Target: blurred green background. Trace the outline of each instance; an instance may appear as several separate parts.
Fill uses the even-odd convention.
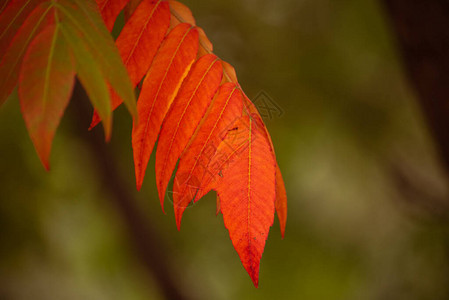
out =
[[[370,0],[243,0],[183,1],[193,12],[199,26],[203,27],[214,45],[214,52],[235,67],[241,85],[251,99],[262,90],[282,109],[283,114],[264,119],[273,139],[277,156],[286,184],[289,208],[285,240],[281,239],[277,218],[270,232],[260,267],[260,288],[254,288],[231,244],[221,216],[215,217],[215,195],[210,195],[185,212],[181,232],[177,231],[170,201],[165,204],[166,216],[161,211],[154,180],[154,156],[150,162],[143,188],[140,192],[135,191],[131,143],[131,120],[124,107],[116,110],[112,142],[106,146],[113,154],[124,184],[141,212],[157,231],[180,288],[200,299],[449,299],[449,230],[440,211],[449,196],[448,184],[411,87],[407,82],[388,22],[378,1]],[[0,299],[163,299],[160,288],[152,275],[148,273],[134,250],[120,212],[110,199],[115,196],[101,186],[97,165],[85,139],[74,133],[73,108],[71,104],[54,141],[50,172],[44,172],[26,131],[17,100],[10,99],[0,110]]]

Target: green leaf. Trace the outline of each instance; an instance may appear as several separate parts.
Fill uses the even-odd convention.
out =
[[[86,47],[93,57],[101,71],[103,75],[122,99],[132,115],[136,117],[136,103],[134,91],[126,69],[121,59],[113,39],[102,20],[95,2],[91,0],[62,0],[56,4],[62,13],[65,21],[78,31],[85,43]]]
[[[110,138],[112,122],[111,107],[109,89],[104,77],[99,63],[92,54],[82,34],[72,22],[67,22],[63,21],[61,24],[61,31],[68,42],[75,58],[77,74],[80,81],[84,87],[93,105],[100,115],[102,119],[105,131],[105,135],[107,140]]]

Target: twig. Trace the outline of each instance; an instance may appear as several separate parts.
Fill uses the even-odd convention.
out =
[[[107,189],[113,202],[122,218],[125,226],[128,231],[131,242],[134,246],[136,253],[146,269],[156,281],[166,299],[174,299],[187,300],[197,298],[190,294],[193,292],[181,289],[181,285],[176,283],[175,277],[173,273],[173,268],[166,254],[166,247],[155,231],[150,222],[141,212],[136,205],[137,201],[131,192],[132,187],[128,187],[125,180],[120,176],[121,173],[115,163],[116,158],[110,152],[102,137],[95,133],[95,131],[87,132],[87,128],[92,114],[92,110],[89,106],[89,101],[82,87],[77,82],[71,103],[74,103],[68,111],[72,111],[72,118],[75,124],[76,133],[85,141],[97,165],[91,167],[98,170],[101,183],[105,189]]]

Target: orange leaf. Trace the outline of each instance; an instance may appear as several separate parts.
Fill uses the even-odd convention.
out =
[[[284,238],[286,224],[287,214],[287,199],[285,186],[280,169],[277,163],[276,164],[276,211],[279,219],[282,238]],[[247,112],[248,110],[254,117],[258,119],[261,126],[263,135],[269,143],[275,160],[275,155],[274,148],[271,137],[257,109],[247,96],[243,93]]]
[[[181,23],[188,23],[196,27],[196,22],[189,8],[183,4],[177,1],[173,0],[169,0],[170,7],[170,11],[173,17],[170,20],[170,26],[171,28]],[[199,27],[197,27],[199,34],[199,42],[201,47],[199,49],[198,56],[200,57],[206,54],[212,53],[213,47],[212,43],[210,41],[207,37],[203,29]]]
[[[201,56],[212,53],[213,49],[213,45],[212,44],[206,35],[203,29],[199,27],[198,28],[199,34],[199,38],[200,46],[201,46],[199,50],[198,56],[202,57]]]
[[[51,23],[53,19],[53,15],[48,13],[51,9],[49,3],[43,3],[35,8],[31,14],[29,15],[15,35],[0,62],[0,73],[2,77],[0,81],[0,106],[4,102],[17,84],[20,67],[27,48],[29,44],[35,36],[37,34],[43,29],[45,25]]]
[[[102,17],[105,23],[108,30],[112,31],[115,21],[120,12],[128,2],[130,0],[96,0],[98,6]]]
[[[241,90],[233,67],[212,54],[213,47],[203,30],[195,25],[195,20],[189,8],[174,0],[83,0],[10,0],[0,6],[0,105],[6,99],[18,81],[21,108],[29,133],[42,162],[47,169],[51,144],[73,88],[75,69],[94,106],[105,120],[105,134],[109,136],[111,120],[110,112],[121,104],[123,98],[131,112],[135,112],[134,89],[144,78],[132,130],[132,142],[137,190],[141,188],[149,159],[157,139],[156,164],[156,177],[158,192],[162,208],[167,187],[178,160],[179,164],[174,180],[173,202],[178,230],[186,206],[213,190],[217,191],[217,213],[222,212],[225,225],[244,267],[257,288],[260,262],[269,230],[277,210],[282,237],[284,237],[287,214],[287,197],[283,179],[276,160],[270,135],[257,109]],[[126,22],[115,44],[107,30],[112,30],[116,18],[123,9]],[[95,112],[91,128],[100,122],[100,116]],[[53,24],[53,16],[57,16],[57,25]],[[59,29],[64,35],[59,39]]]
[[[156,180],[162,208],[166,188],[178,159],[184,150],[192,136],[218,88],[222,78],[222,65],[215,55],[210,54],[202,57],[193,65],[170,109],[164,121],[160,134],[156,156]]]
[[[20,80],[18,92],[23,116],[29,133],[38,154],[43,164],[48,171],[49,167],[49,157],[52,141],[60,120],[69,101],[74,84],[75,68],[68,46],[55,25],[51,25],[38,34],[30,45],[25,55],[20,74]]]
[[[146,167],[161,127],[164,118],[183,80],[187,74],[196,57],[198,45],[198,33],[196,29],[189,24],[180,24],[169,33],[162,44],[153,62],[143,83],[142,90],[137,103],[138,115],[138,123],[133,125],[132,139],[137,189],[140,189],[144,178]]]
[[[248,125],[246,119],[247,115],[244,116],[240,113],[234,117],[233,122],[229,123],[227,127],[220,133],[219,137],[220,141],[219,145],[215,148],[215,152],[212,151],[211,157],[206,168],[207,172],[204,172],[200,187],[195,199],[197,201],[202,196],[212,189],[216,190],[218,183],[223,176],[223,172],[233,163],[248,146]]]
[[[125,25],[117,39],[116,44],[122,59],[128,71],[133,86],[136,86],[141,80],[148,70],[169,26],[170,16],[168,3],[165,1],[146,0],[141,2]]]
[[[193,16],[191,11],[188,7],[181,3],[177,1],[173,0],[169,0],[169,2],[170,10],[174,17],[170,20],[171,25],[169,26],[174,27],[180,23],[188,23],[194,26],[196,25],[196,22]]]
[[[232,66],[228,63],[224,61],[222,61],[224,73],[224,80],[226,80],[228,82],[232,82],[236,84],[238,84],[238,82],[235,70],[233,66]]]
[[[229,125],[235,120],[236,116],[240,116],[242,112],[242,97],[241,92],[234,83],[227,83],[221,86],[207,113],[205,118],[197,134],[185,152],[180,159],[173,186],[173,199],[176,221],[179,230],[183,212],[189,203],[193,200],[197,201],[210,190],[204,190],[206,180],[211,177],[207,167],[218,146],[221,141],[220,137]]]
[[[164,1],[145,0],[141,2],[125,25],[116,41],[116,45],[130,77],[133,88],[140,82],[148,70],[169,26],[170,18],[168,3]],[[116,109],[122,102],[121,98],[110,88],[111,93],[112,109]],[[93,118],[90,128],[95,127],[101,120],[96,111]]]
[[[246,145],[238,151],[234,151],[234,158],[230,158],[229,166],[222,171],[223,176],[218,182],[216,190],[219,198],[225,226],[229,231],[232,242],[244,266],[256,287],[258,286],[259,265],[270,227],[273,223],[275,206],[275,162],[270,145],[261,132],[261,125],[257,118],[243,116],[237,131],[241,136],[237,140],[243,139],[247,141]],[[235,144],[231,139],[235,139],[233,131],[229,131],[228,137],[223,140],[222,144],[227,143],[226,148]]]

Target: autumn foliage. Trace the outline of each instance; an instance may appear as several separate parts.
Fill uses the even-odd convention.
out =
[[[52,141],[61,118],[70,99],[76,75],[86,91],[95,109],[91,129],[102,121],[107,139],[111,137],[112,111],[124,102],[133,116],[132,142],[137,190],[141,188],[149,159],[156,143],[156,182],[162,208],[169,183],[175,171],[173,183],[173,200],[176,222],[179,230],[185,208],[212,190],[217,192],[217,213],[221,212],[233,244],[245,268],[257,287],[260,260],[276,209],[283,237],[287,212],[286,192],[269,134],[258,111],[241,89],[233,68],[212,53],[212,45],[202,29],[197,26],[189,9],[178,1],[89,0],[11,0],[0,6],[0,105],[4,102],[17,85],[23,118],[37,152],[45,168],[49,169],[49,158]],[[117,17],[123,11],[126,22],[115,42],[109,34]],[[134,95],[135,88],[140,90],[137,106]]]

